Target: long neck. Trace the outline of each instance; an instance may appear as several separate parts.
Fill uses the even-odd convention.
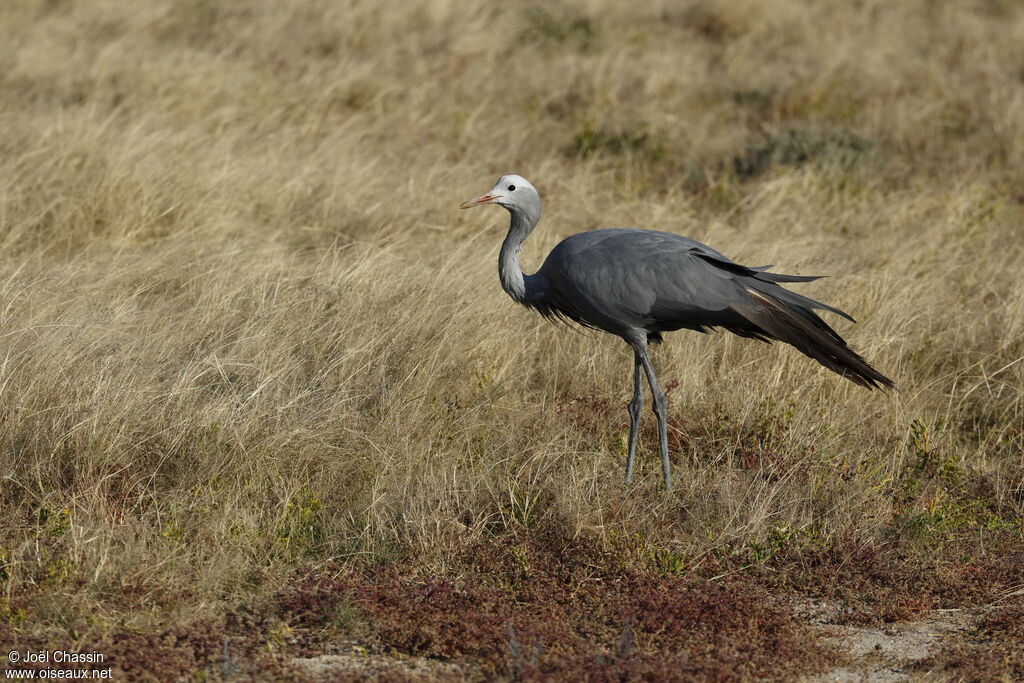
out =
[[[524,303],[528,297],[525,279],[519,263],[519,254],[521,250],[522,244],[534,228],[539,218],[526,215],[517,211],[511,211],[511,220],[508,233],[501,247],[499,258],[499,276],[502,287],[511,298],[519,303]]]

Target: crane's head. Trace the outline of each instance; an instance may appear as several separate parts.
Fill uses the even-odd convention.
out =
[[[539,194],[535,188],[522,176],[511,174],[501,177],[491,191],[474,199],[463,202],[459,208],[463,209],[485,204],[498,204],[510,211],[524,214],[530,217],[535,221],[539,219],[541,206]]]

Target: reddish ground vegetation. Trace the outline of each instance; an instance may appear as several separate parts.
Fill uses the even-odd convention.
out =
[[[917,668],[930,671],[940,671],[954,679],[966,681],[1024,680],[1024,603],[993,610],[966,640],[950,642],[939,653],[920,662]]]
[[[964,535],[939,551],[925,551],[904,545],[846,537],[827,547],[782,551],[762,566],[750,569],[765,583],[781,591],[796,591],[805,595],[838,601],[844,608],[840,621],[845,623],[874,624],[914,619],[930,609],[984,606],[1000,600],[1024,583],[1024,547],[1017,532],[993,533],[982,541],[975,536]]]
[[[912,620],[935,608],[978,607],[1009,600],[1021,584],[1024,550],[1012,532],[981,544],[964,537],[935,554],[850,536],[825,547],[785,544],[759,563],[743,552],[711,557],[694,572],[669,572],[655,561],[625,562],[626,553],[546,527],[472,544],[442,568],[413,565],[329,564],[298,570],[276,591],[227,608],[224,618],[167,626],[146,633],[127,628],[90,639],[88,647],[106,654],[105,666],[133,679],[191,675],[303,677],[293,666],[293,658],[360,651],[393,658],[395,669],[378,669],[374,675],[402,679],[402,660],[415,657],[456,662],[474,677],[502,676],[526,680],[584,676],[592,680],[787,677],[825,671],[843,660],[793,609],[788,597],[820,597],[841,606],[836,622],[862,624]],[[982,661],[981,677],[1019,676],[1024,665],[1021,605],[993,610],[966,642],[953,643],[918,666],[969,677],[974,660]],[[23,634],[0,619],[0,640],[17,649],[45,649],[45,636]],[[26,592],[5,606],[9,614],[38,609]]]
[[[472,659],[487,675],[507,675],[529,679],[582,675],[593,680],[618,680],[643,676],[662,678],[701,676],[729,680],[767,674],[780,676],[823,669],[834,657],[810,638],[805,628],[758,586],[742,579],[720,584],[696,579],[628,571],[586,543],[509,539],[470,548],[458,566],[440,576],[408,576],[393,568],[370,567],[338,576],[306,572],[276,600],[284,618],[311,631],[327,627],[339,609],[358,608],[369,628],[366,643],[376,650],[447,659]],[[313,653],[323,646],[314,637],[305,644]]]
[[[284,678],[292,676],[291,656],[286,651],[268,648],[266,632],[243,633],[217,621],[201,620],[144,633],[124,630],[74,645],[77,651],[102,653],[104,661],[90,664],[76,664],[73,668],[83,670],[112,670],[114,680],[150,681],[165,680],[194,680],[203,672],[225,679],[240,676],[255,679],[266,677]],[[20,651],[53,651],[55,642],[65,642],[19,633],[0,622],[0,640],[7,648]],[[21,663],[18,668],[29,669],[53,668],[51,663]]]

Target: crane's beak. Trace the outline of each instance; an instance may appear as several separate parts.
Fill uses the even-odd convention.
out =
[[[499,196],[493,193],[487,193],[474,199],[468,200],[460,204],[459,209],[465,209],[484,204],[494,203],[498,200]]]

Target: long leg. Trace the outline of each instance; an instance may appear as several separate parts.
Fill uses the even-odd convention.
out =
[[[668,452],[666,407],[667,403],[665,395],[657,379],[646,349],[646,344],[633,346],[639,357],[651,388],[653,409],[657,418],[659,434],[659,440],[662,459],[663,481],[665,490],[669,490],[671,486],[670,465]]]
[[[634,466],[635,450],[638,438],[638,430],[640,417],[644,402],[642,378],[642,361],[639,354],[634,353],[634,392],[628,407],[631,423],[628,443],[625,479],[626,486],[631,484]]]

